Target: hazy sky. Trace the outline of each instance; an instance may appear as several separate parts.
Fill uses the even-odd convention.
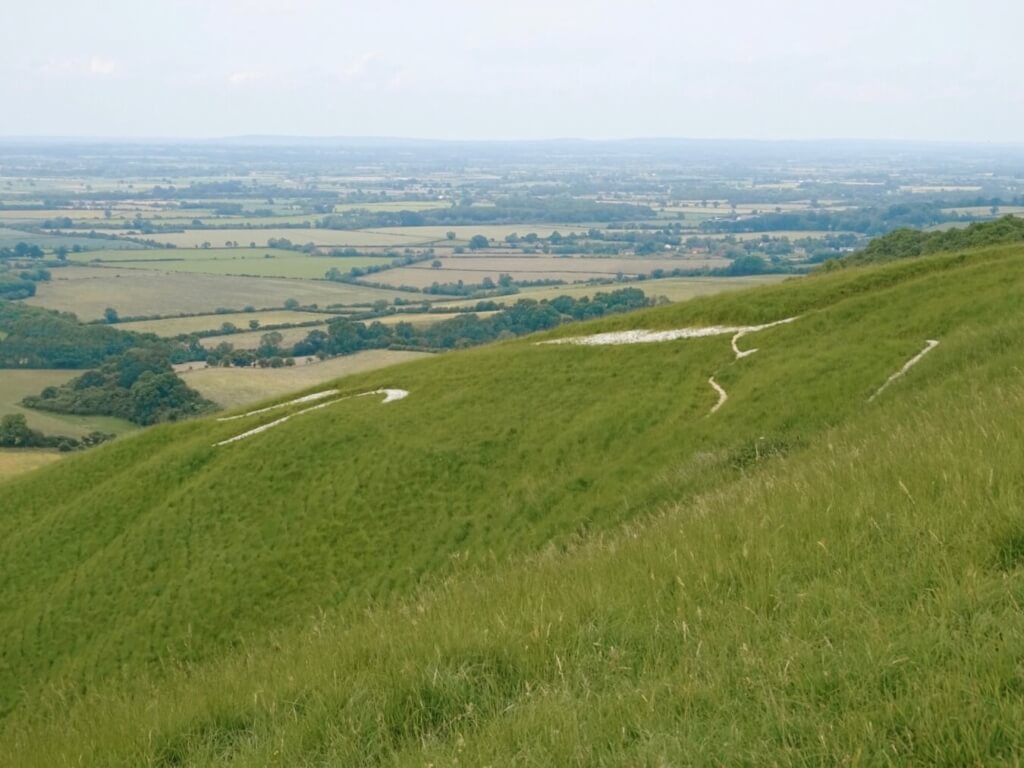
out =
[[[34,0],[10,0],[0,17],[0,135],[209,137],[245,134],[272,134],[449,138],[547,138],[560,137],[871,138],[1024,141],[1023,0],[730,0],[616,0],[419,0]]]

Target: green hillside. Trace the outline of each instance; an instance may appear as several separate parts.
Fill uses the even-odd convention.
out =
[[[395,386],[409,397],[382,405],[380,396],[345,399],[314,411],[305,402],[231,421],[206,419],[154,428],[0,486],[0,763],[20,765],[338,765],[1013,764],[1024,743],[1024,518],[1024,388],[1019,341],[1024,330],[1024,247],[1013,245],[844,270],[558,329],[545,334],[344,378],[338,396]],[[737,358],[729,334],[623,346],[536,345],[539,340],[619,330],[760,324],[799,318],[737,340],[757,353]],[[941,343],[872,402],[868,399],[931,339]],[[291,413],[294,418],[244,440],[214,445]],[[719,410],[710,378],[729,395]]]

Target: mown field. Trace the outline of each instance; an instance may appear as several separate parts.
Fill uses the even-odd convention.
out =
[[[212,258],[190,258],[175,260],[120,262],[120,266],[169,272],[180,272],[198,274],[227,275],[308,279],[324,279],[327,272],[332,268],[345,272],[357,267],[386,266],[392,262],[391,258],[366,256],[338,258],[322,256],[309,256],[292,252],[287,255],[268,258],[263,255],[248,255],[245,249],[236,249],[236,255],[224,255]]]
[[[275,369],[247,368],[207,368],[185,372],[181,376],[187,383],[209,399],[226,408],[236,408],[330,382],[342,376],[375,370],[426,357],[427,353],[381,350],[368,350],[348,356],[306,363],[300,361],[295,367]]]
[[[762,275],[758,276],[727,278],[708,277],[690,278],[665,278],[640,281],[628,281],[589,285],[574,285],[528,288],[523,288],[517,293],[505,296],[498,296],[488,299],[503,305],[514,304],[518,299],[550,300],[566,294],[573,297],[591,296],[598,292],[606,292],[626,287],[641,289],[647,296],[654,297],[664,296],[671,302],[685,301],[696,297],[776,283],[794,277],[789,275]],[[471,300],[443,301],[438,303],[437,307],[473,307],[479,300]]]
[[[334,315],[323,313],[283,310],[274,311],[223,313],[122,323],[117,326],[124,330],[155,333],[166,338],[183,334],[217,330],[225,323],[231,323],[240,328],[248,328],[250,321],[256,321],[262,326],[306,323],[319,320],[326,321]]]
[[[262,329],[260,330],[206,337],[201,340],[201,344],[207,348],[212,348],[222,343],[228,343],[237,349],[254,349],[259,346],[264,335],[271,332],[270,330]],[[326,323],[320,325],[278,329],[272,332],[281,334],[282,340],[280,344],[283,350],[305,338],[313,330],[323,331],[326,327]]]
[[[322,306],[369,303],[382,299],[388,301],[409,296],[398,292],[332,282],[163,272],[139,269],[82,267],[56,270],[52,282],[40,284],[36,295],[25,303],[76,313],[83,321],[101,318],[106,307],[114,307],[122,317],[178,314],[183,313],[211,313],[220,308],[242,311],[247,305],[258,309],[281,308],[288,299],[295,299],[301,304]]]
[[[46,386],[58,386],[79,375],[82,371],[54,370],[9,370],[0,370],[0,416],[11,413],[24,415],[29,426],[48,435],[65,435],[79,437],[94,431],[121,434],[136,431],[139,427],[125,420],[101,416],[82,416],[53,413],[26,408],[20,405],[22,399],[30,395],[38,395]]]
[[[499,255],[473,257],[461,256],[439,259],[443,265],[439,268],[432,267],[430,262],[422,262],[412,266],[393,269],[370,276],[374,281],[393,286],[429,287],[435,282],[441,283],[462,281],[467,284],[478,284],[488,277],[496,283],[502,273],[510,274],[513,279],[527,281],[550,279],[571,282],[648,274],[658,269],[669,271],[677,269],[694,270],[727,266],[729,262],[723,259],[694,257],[656,258],[607,258],[585,257],[533,256],[514,257]]]
[[[502,764],[512,754],[521,765],[824,764],[1012,764],[1024,737],[1019,646],[1024,633],[1020,465],[1024,460],[1024,399],[1017,343],[1024,327],[1011,286],[1024,281],[1024,253],[1017,246],[837,272],[558,328],[547,339],[594,332],[796,320],[742,340],[758,353],[737,360],[728,335],[619,347],[536,346],[534,336],[360,374],[336,382],[344,395],[401,386],[410,396],[385,406],[376,398],[351,398],[302,415],[297,405],[228,422],[207,419],[156,428],[4,485],[12,512],[0,517],[0,649],[4,718],[0,752],[32,765]],[[927,340],[940,339],[940,346],[874,402],[872,396]],[[272,431],[217,448],[217,442],[289,415]],[[729,394],[719,411],[709,375]]]

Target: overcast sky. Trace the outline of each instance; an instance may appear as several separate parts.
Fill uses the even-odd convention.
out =
[[[1001,141],[1024,141],[1023,0],[731,0],[615,0],[154,0],[10,0],[0,19],[0,135],[209,137],[250,134],[448,138],[663,137],[756,138],[862,138]]]

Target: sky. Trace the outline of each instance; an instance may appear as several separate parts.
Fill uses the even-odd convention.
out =
[[[1024,95],[1020,33],[1024,26],[1022,0],[731,0],[616,0],[372,0],[45,0],[10,2],[0,18],[0,136],[37,136],[204,138],[244,135],[373,136],[455,139],[504,139],[668,137],[774,139],[840,138],[1002,142],[1024,141]]]

